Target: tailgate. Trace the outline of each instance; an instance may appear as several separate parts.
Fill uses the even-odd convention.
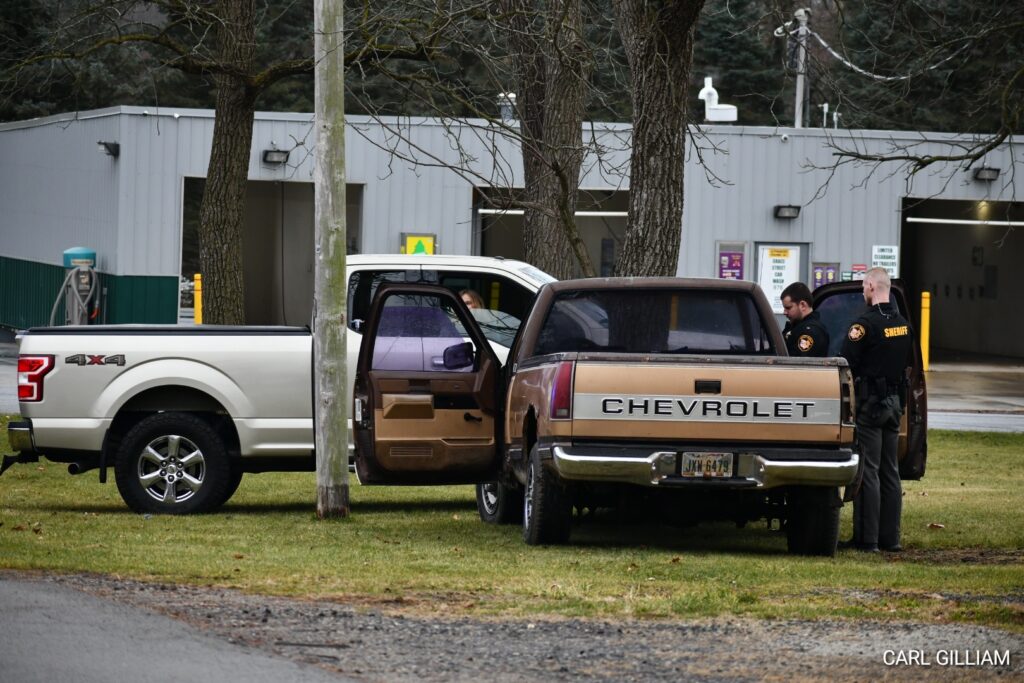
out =
[[[844,400],[840,375],[849,373],[837,359],[756,358],[746,362],[736,359],[691,361],[675,357],[664,360],[648,357],[642,360],[580,359],[575,367],[572,439],[618,439],[725,440],[733,442],[840,443],[852,440],[852,425],[848,424],[851,407],[848,394]]]

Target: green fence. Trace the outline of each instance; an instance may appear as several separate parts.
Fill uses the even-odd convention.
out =
[[[65,270],[60,266],[0,256],[0,327],[16,329],[48,325],[52,308],[65,276]],[[178,278],[171,276],[118,276],[101,273],[98,285],[100,307],[93,323],[176,323],[178,319]]]

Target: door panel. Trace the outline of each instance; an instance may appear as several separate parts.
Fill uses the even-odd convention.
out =
[[[900,475],[902,479],[920,479],[925,471],[927,452],[927,396],[925,378],[922,366],[918,333],[911,322],[912,333],[914,337],[912,365],[907,368],[909,388],[905,412],[900,425],[899,457]],[[850,325],[866,307],[863,296],[861,281],[845,281],[826,285],[814,290],[814,305],[830,335],[829,355],[838,355]],[[901,281],[895,280],[892,285],[891,298],[900,312],[910,321],[909,310]]]
[[[381,287],[371,306],[357,370],[355,397],[356,468],[362,483],[471,483],[493,478],[497,465],[497,382],[499,365],[491,348],[461,301],[450,290],[430,285],[389,285]],[[465,353],[467,341],[472,353]]]

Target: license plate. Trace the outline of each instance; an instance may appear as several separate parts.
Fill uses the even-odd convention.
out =
[[[692,478],[724,478],[732,476],[733,453],[711,452],[682,452],[681,457],[681,476]]]

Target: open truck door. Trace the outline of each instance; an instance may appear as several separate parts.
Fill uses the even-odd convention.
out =
[[[927,395],[918,333],[911,323],[911,329],[914,340],[912,364],[906,368],[908,380],[908,395],[904,414],[900,424],[899,457],[899,467],[901,479],[916,480],[924,476],[927,453]],[[838,356],[851,323],[866,309],[861,280],[830,283],[813,291],[814,308],[819,314],[830,335],[829,356]],[[896,279],[892,284],[890,299],[906,318],[910,319],[908,303],[902,283]]]
[[[439,286],[398,284],[381,286],[371,306],[359,355],[353,402],[356,473],[363,484],[441,484],[474,483],[494,479],[498,468],[499,388],[499,363],[492,349],[462,301],[449,290]]]

